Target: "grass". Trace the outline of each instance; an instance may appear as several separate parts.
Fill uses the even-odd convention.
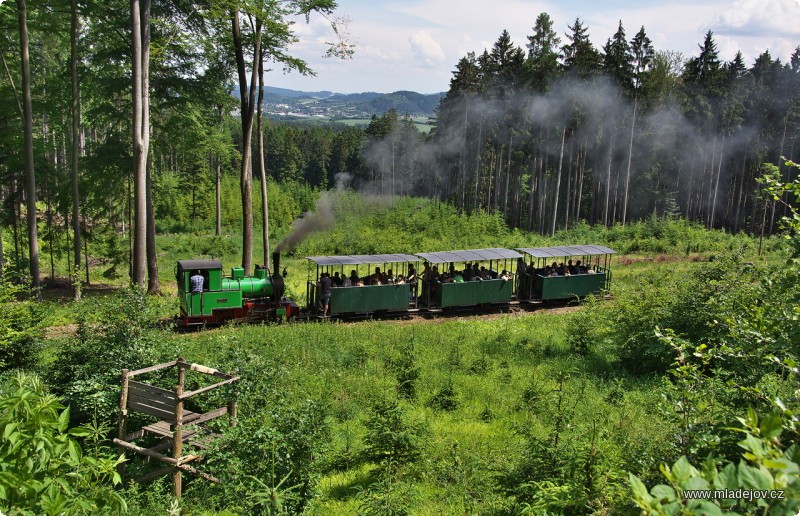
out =
[[[290,324],[279,326],[229,327],[199,334],[174,336],[169,347],[189,360],[229,369],[241,366],[242,353],[257,356],[265,368],[279,368],[282,386],[299,398],[313,399],[329,409],[333,439],[326,456],[338,456],[350,448],[356,458],[363,446],[364,426],[371,400],[377,397],[395,397],[397,380],[391,362],[412,345],[419,376],[416,399],[401,401],[411,419],[421,422],[427,430],[422,458],[415,466],[418,475],[405,486],[414,490],[414,506],[419,513],[483,512],[504,499],[497,472],[511,470],[524,460],[527,435],[547,440],[553,429],[553,394],[558,373],[569,372],[565,406],[574,429],[564,431],[565,437],[585,431],[588,422],[599,423],[603,432],[602,446],[613,456],[624,454],[625,448],[646,441],[656,446],[667,443],[669,427],[652,409],[660,398],[658,381],[620,379],[611,367],[597,367],[598,356],[580,357],[571,353],[563,340],[567,316],[544,311],[520,316],[510,315],[492,319],[439,320],[399,325],[392,322],[368,322],[353,324]],[[381,475],[379,465],[356,459],[351,466],[322,472],[313,506],[315,514],[356,513],[360,502],[357,493],[375,483]],[[451,411],[438,410],[429,403],[446,383],[452,385],[458,407]],[[475,484],[491,489],[483,500],[476,499]]]

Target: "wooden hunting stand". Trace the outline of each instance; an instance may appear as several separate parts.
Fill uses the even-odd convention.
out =
[[[148,482],[167,474],[173,473],[173,494],[180,498],[182,489],[182,472],[192,473],[212,482],[220,482],[217,478],[202,472],[187,464],[201,457],[197,455],[183,455],[183,444],[186,443],[197,449],[203,449],[218,435],[204,431],[204,423],[213,419],[228,414],[231,427],[236,425],[237,405],[233,397],[226,405],[205,413],[196,413],[184,409],[184,402],[194,396],[237,381],[239,377],[197,364],[189,364],[182,357],[177,360],[133,371],[122,369],[122,386],[120,400],[119,435],[113,441],[123,453],[128,450],[168,465],[136,479],[140,483]],[[177,384],[174,391],[132,380],[135,376],[171,367],[177,368]],[[220,382],[188,392],[184,392],[186,370],[207,374],[220,378]],[[141,412],[155,417],[159,420],[131,433],[127,433],[129,411]],[[156,437],[161,440],[154,446],[147,448],[134,444],[135,440],[147,436]],[[172,448],[172,456],[166,456],[160,452]],[[120,473],[124,475],[124,464]]]

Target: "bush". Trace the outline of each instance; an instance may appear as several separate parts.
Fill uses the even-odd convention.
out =
[[[40,319],[41,311],[41,305],[28,301],[17,301],[17,297],[24,292],[24,288],[11,282],[7,273],[0,272],[0,371],[16,368],[31,367],[42,342],[40,332],[36,325]]]
[[[154,305],[142,289],[130,288],[103,299],[98,305],[96,314],[80,314],[77,336],[60,351],[55,361],[48,367],[47,378],[55,391],[63,396],[72,409],[74,415],[85,421],[94,415],[103,421],[116,419],[119,396],[121,370],[125,368],[132,370],[157,363],[160,357],[158,352],[157,317]],[[100,322],[94,324],[88,323],[89,317]]]
[[[423,438],[425,433],[422,426],[417,423],[408,421],[408,418],[396,399],[381,399],[374,401],[370,417],[365,423],[367,430],[365,441],[365,457],[369,460],[380,462],[406,463],[419,455]]]
[[[59,403],[54,396],[47,393],[38,378],[20,373],[11,385],[0,390],[0,428],[4,429],[0,442],[0,463],[3,471],[0,475],[0,505],[4,512],[27,512],[50,515],[92,513],[103,511],[118,513],[126,511],[126,502],[113,487],[122,483],[116,468],[123,460],[97,444],[103,438],[103,428],[82,427],[69,429],[70,411]],[[85,455],[78,441],[81,436],[94,443],[93,455]]]

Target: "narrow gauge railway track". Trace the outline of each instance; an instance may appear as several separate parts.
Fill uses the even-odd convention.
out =
[[[385,321],[399,324],[432,323],[440,323],[452,320],[466,319],[485,320],[495,319],[504,316],[515,316],[545,314],[563,314],[575,312],[581,307],[575,300],[560,300],[543,303],[539,302],[523,302],[513,301],[507,305],[476,307],[463,307],[459,309],[438,310],[411,309],[406,312],[393,312],[354,314],[343,316],[322,317],[304,312],[288,321],[277,322],[271,322],[259,317],[247,317],[230,320],[225,324],[257,324],[261,323],[278,324],[301,323],[329,323],[352,324],[368,321]],[[173,324],[173,330],[178,333],[189,333],[217,328],[222,326],[214,325],[196,325],[188,327]],[[609,295],[603,295],[602,299],[609,300],[613,297]]]

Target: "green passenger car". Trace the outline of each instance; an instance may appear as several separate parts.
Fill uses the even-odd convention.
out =
[[[416,254],[425,261],[427,266],[436,268],[432,276],[439,274],[447,276],[450,269],[456,274],[450,275],[463,278],[468,264],[481,264],[494,277],[498,277],[500,272],[506,270],[508,279],[484,279],[480,281],[453,281],[452,277],[447,280],[432,278],[424,282],[422,303],[429,308],[442,308],[465,307],[498,304],[508,304],[512,300],[514,293],[514,282],[513,264],[523,256],[516,251],[500,248],[480,249]]]
[[[519,275],[517,294],[518,299],[534,301],[565,300],[581,298],[591,295],[600,295],[608,291],[611,283],[610,257],[617,252],[607,247],[598,245],[577,245],[535,248],[517,248],[530,258],[530,265],[525,272]],[[551,263],[564,264],[573,264],[574,270],[568,275],[549,276],[547,272]]]
[[[365,279],[363,286],[352,285],[332,288],[327,315],[344,315],[367,314],[379,312],[404,312],[417,305],[417,281],[407,282],[399,278],[406,278],[414,269],[419,258],[413,255],[401,254],[313,256],[307,258],[310,264],[307,285],[307,306],[309,310],[319,310],[321,293],[320,277],[326,273],[332,276],[349,277],[354,271],[360,279]],[[372,284],[377,269],[383,277],[382,284]],[[389,279],[388,271],[392,271]]]

